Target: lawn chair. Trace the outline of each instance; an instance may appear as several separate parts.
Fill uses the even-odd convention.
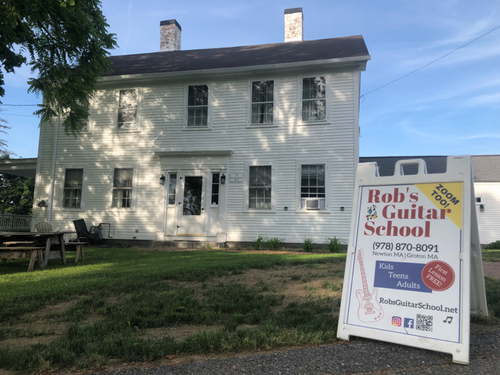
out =
[[[77,237],[76,241],[79,242],[86,242],[88,246],[89,244],[90,246],[90,236],[84,219],[79,219],[73,221],[77,235]]]
[[[99,227],[91,226],[89,231],[88,230],[84,219],[73,220],[75,229],[77,233],[77,242],[86,242],[90,246],[91,241],[94,242],[100,243],[102,238],[101,233]]]
[[[44,222],[39,222],[41,223],[37,223],[35,226],[36,231],[42,233],[48,233],[54,231],[52,230],[52,226],[50,223]]]

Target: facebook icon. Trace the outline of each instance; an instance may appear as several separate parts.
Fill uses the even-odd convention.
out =
[[[406,328],[413,329],[414,327],[414,319],[406,318],[404,318],[404,327]]]

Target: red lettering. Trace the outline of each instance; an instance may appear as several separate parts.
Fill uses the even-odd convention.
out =
[[[410,203],[414,203],[418,201],[418,194],[417,192],[413,192],[411,193],[410,194],[410,200],[409,198]]]
[[[372,221],[367,221],[365,224],[365,230],[364,235],[365,235],[369,236],[374,234],[375,229],[373,228],[375,223]],[[368,229],[369,233],[367,231]]]
[[[369,190],[368,204],[369,203],[380,203],[380,197],[379,199],[380,191],[378,190]]]
[[[382,210],[382,216],[387,219],[394,219],[395,217],[395,213],[394,211],[390,212],[388,212],[389,208],[391,208],[395,209],[395,205],[386,205]]]

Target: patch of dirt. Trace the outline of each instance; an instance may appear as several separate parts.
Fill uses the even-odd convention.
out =
[[[484,275],[487,276],[495,278],[500,278],[500,262],[483,262],[483,267]]]
[[[202,332],[206,332],[211,331],[222,328],[224,327],[216,325],[210,326],[206,326],[196,325],[194,326],[165,327],[150,329],[142,330],[139,334],[141,338],[148,339],[159,339],[168,336],[173,336],[176,341],[180,341],[184,340],[187,336]]]

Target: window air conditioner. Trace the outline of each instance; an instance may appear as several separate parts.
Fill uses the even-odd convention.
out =
[[[312,199],[306,199],[306,210],[319,210],[320,208],[320,199],[314,198]]]

